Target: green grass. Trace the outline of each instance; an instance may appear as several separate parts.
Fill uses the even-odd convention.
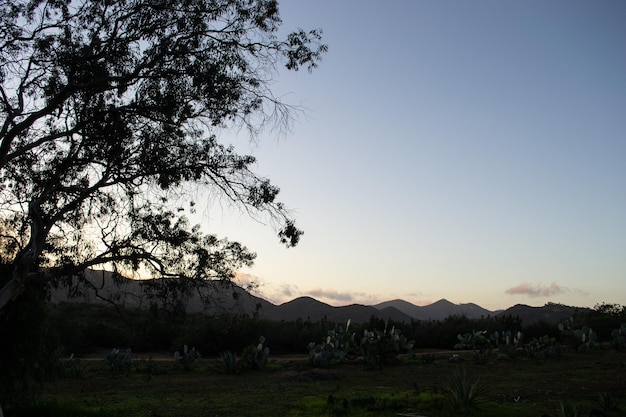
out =
[[[399,364],[371,371],[362,362],[349,363],[329,369],[312,369],[307,365],[306,357],[286,359],[274,358],[265,369],[232,375],[219,371],[218,359],[206,361],[185,373],[172,362],[152,363],[137,361],[130,373],[114,372],[108,370],[103,360],[83,361],[84,369],[79,377],[59,379],[47,385],[36,405],[4,410],[6,416],[167,417],[198,416],[258,416],[279,415],[287,417],[306,416],[380,416],[421,415],[430,417],[459,415],[498,416],[559,415],[559,405],[565,401],[575,402],[582,415],[587,415],[592,408],[602,409],[601,394],[611,393],[613,403],[622,404],[623,376],[626,363],[626,354],[608,350],[598,350],[587,354],[569,353],[559,360],[540,358],[531,360],[521,357],[508,361],[491,361],[483,365],[473,364],[470,352],[460,365],[438,357],[432,364],[409,358]],[[483,388],[471,407],[455,412],[445,388],[453,373],[460,366],[465,369],[466,384],[478,380]],[[610,412],[611,416],[626,416],[618,407]],[[159,372],[150,374],[148,364]]]

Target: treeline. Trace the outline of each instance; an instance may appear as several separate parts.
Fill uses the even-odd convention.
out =
[[[134,352],[149,351],[163,351],[174,352],[186,344],[195,347],[204,355],[218,355],[225,351],[240,351],[263,335],[273,354],[308,354],[307,344],[325,339],[326,335],[339,324],[328,320],[314,322],[307,320],[285,321],[271,321],[242,314],[189,314],[159,310],[122,310],[111,307],[75,304],[52,305],[49,317],[49,330],[57,335],[64,354],[85,354],[100,348],[131,348]],[[525,339],[538,338],[546,335],[559,339],[560,332],[556,324],[541,321],[525,325],[520,318],[509,315],[470,319],[464,316],[452,316],[440,321],[387,322],[374,316],[366,323],[351,323],[350,331],[360,335],[366,330],[379,330],[394,327],[414,343],[415,349],[451,349],[458,341],[457,336],[475,330],[523,332]],[[601,304],[592,310],[579,310],[573,317],[575,327],[589,326],[598,336],[599,342],[610,342],[612,330],[626,322],[626,309],[618,305]]]

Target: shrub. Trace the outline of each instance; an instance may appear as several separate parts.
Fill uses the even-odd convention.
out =
[[[478,379],[471,381],[468,379],[464,367],[461,371],[458,367],[453,370],[452,374],[448,376],[447,381],[443,388],[446,394],[446,399],[448,404],[453,411],[458,411],[465,412],[477,408],[485,392],[485,389]]]
[[[608,413],[608,412],[616,410],[618,406],[618,403],[616,399],[611,393],[607,392],[603,392],[599,394],[598,399],[600,405],[603,410]]]
[[[580,409],[573,403],[569,401],[560,401],[559,404],[559,409],[558,407],[560,417],[580,417],[581,415]]]
[[[239,362],[236,354],[231,351],[224,351],[221,355],[222,363],[222,367],[224,371],[228,374],[235,374],[239,369]]]

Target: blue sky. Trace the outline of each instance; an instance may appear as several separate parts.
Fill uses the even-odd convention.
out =
[[[242,277],[257,280],[264,296],[277,304],[305,294],[335,305],[358,303],[371,304],[397,298],[424,305],[444,298],[456,303],[473,302],[494,310],[519,303],[542,305],[549,301],[588,307],[603,302],[626,304],[626,1],[552,1],[313,1],[281,1],[284,30],[322,28],[329,50],[318,71],[277,74],[273,90],[287,102],[307,109],[297,116],[290,132],[282,135],[268,129],[254,142],[232,136],[241,151],[258,156],[257,170],[281,188],[282,199],[292,210],[305,234],[297,248],[287,249],[279,244],[272,228],[254,221],[244,213],[214,204],[203,213],[205,230],[243,242],[258,255],[255,266],[242,272]]]

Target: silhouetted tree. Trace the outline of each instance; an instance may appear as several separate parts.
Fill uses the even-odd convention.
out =
[[[229,281],[235,268],[252,263],[255,255],[238,243],[203,234],[198,227],[192,227],[184,215],[194,204],[182,198],[192,186],[225,198],[257,218],[271,221],[278,231],[280,241],[288,246],[296,245],[301,234],[284,205],[277,200],[278,188],[252,170],[255,159],[218,140],[219,132],[228,127],[247,127],[253,135],[269,121],[288,122],[293,109],[273,96],[269,85],[280,64],[291,70],[315,68],[326,49],[318,31],[298,30],[279,40],[276,34],[281,23],[277,2],[270,0],[16,0],[0,3],[0,215],[5,226],[2,244],[14,251],[11,274],[0,290],[0,310],[24,291],[29,281],[59,282],[62,277],[79,277],[84,268],[107,265],[124,274],[141,269],[157,278],[183,278],[201,286],[216,280]]]

